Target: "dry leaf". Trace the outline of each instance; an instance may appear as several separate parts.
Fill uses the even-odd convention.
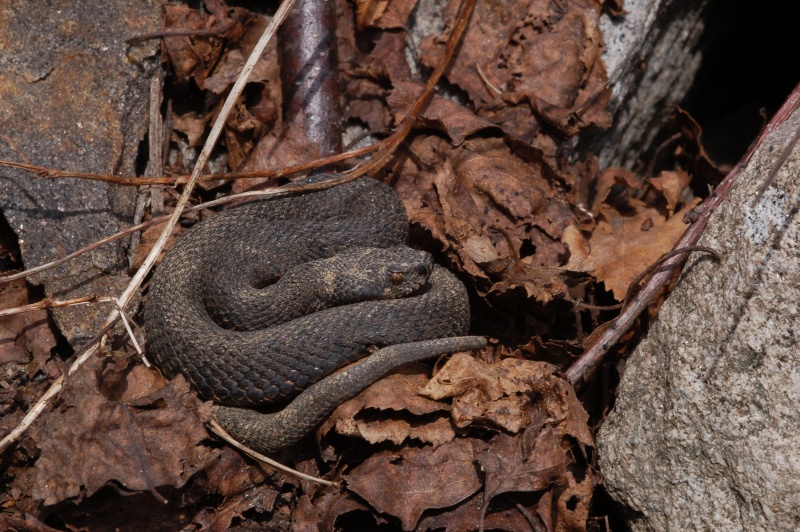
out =
[[[420,396],[418,392],[428,381],[429,368],[422,364],[404,367],[401,374],[394,374],[378,381],[356,397],[344,403],[324,422],[319,431],[321,435],[327,434],[334,427],[339,434],[361,438],[373,444],[388,441],[398,445],[410,438],[437,445],[450,441],[456,436],[449,418],[449,405]]]
[[[416,0],[356,0],[357,23],[358,29],[362,30],[367,27],[384,28],[395,28],[404,29],[407,27],[408,19],[416,4]]]
[[[48,506],[68,499],[90,495],[109,483],[118,483],[129,490],[153,491],[160,486],[181,486],[213,457],[215,452],[198,444],[207,436],[203,423],[210,417],[210,407],[200,402],[185,380],[180,378],[167,383],[155,370],[137,366],[127,374],[127,360],[118,361],[123,374],[108,366],[102,374],[103,359],[96,357],[91,359],[72,377],[63,395],[60,407],[41,416],[31,435],[42,452],[40,457],[28,472],[30,478],[17,481],[31,484],[31,496]]]
[[[480,488],[481,482],[474,465],[475,455],[472,442],[464,440],[454,440],[435,449],[429,447],[417,448],[407,447],[396,453],[385,451],[371,456],[345,476],[349,488],[363,498],[377,511],[396,516],[400,519],[404,530],[412,530],[426,509],[449,507],[464,500]]]
[[[609,206],[601,207],[596,228],[589,240],[591,251],[589,258],[596,266],[594,273],[597,279],[604,282],[607,289],[620,301],[624,299],[630,284],[635,278],[662,255],[671,250],[687,227],[682,220],[683,214],[700,202],[698,198],[668,219],[658,210],[633,201],[629,204],[636,210],[626,216]]]

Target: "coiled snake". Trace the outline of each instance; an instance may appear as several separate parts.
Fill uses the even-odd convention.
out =
[[[363,178],[330,189],[262,200],[232,208],[194,226],[173,245],[152,277],[144,314],[150,356],[169,378],[181,373],[195,386],[201,396],[226,406],[214,406],[214,416],[232,436],[265,453],[294,444],[336,407],[400,364],[450,352],[479,348],[486,344],[482,337],[465,337],[469,323],[469,306],[465,288],[449,271],[434,265],[429,254],[401,246],[407,236],[408,224],[404,207],[395,192],[375,179]],[[285,401],[306,390],[279,413],[265,414],[249,407]],[[364,356],[369,345],[385,348],[329,377],[332,372]]]

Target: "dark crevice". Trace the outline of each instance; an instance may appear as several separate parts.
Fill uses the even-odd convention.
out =
[[[705,15],[706,30],[700,45],[703,59],[694,83],[682,105],[698,122],[703,129],[703,143],[711,158],[719,164],[733,164],[739,160],[765,123],[759,109],[764,109],[767,117],[771,117],[785,100],[800,79],[800,64],[795,59],[800,51],[800,44],[794,27],[800,16],[800,2],[781,3],[779,11],[741,0],[714,0]]]

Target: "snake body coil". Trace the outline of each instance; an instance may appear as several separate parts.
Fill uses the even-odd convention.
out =
[[[405,241],[408,229],[405,211],[397,195],[388,187],[372,179],[362,178],[335,188],[254,202],[227,210],[195,226],[176,242],[153,276],[145,310],[148,350],[158,367],[170,378],[182,372],[203,397],[225,405],[254,406],[280,402],[307,390],[283,413],[267,415],[239,408],[216,407],[215,416],[232,435],[266,452],[294,443],[342,401],[354,395],[399,364],[448,352],[482,347],[482,337],[445,338],[465,335],[469,324],[469,308],[465,287],[447,270],[433,266],[426,254],[411,250],[423,263],[412,270],[430,277],[406,297],[363,301],[364,295],[346,295],[358,302],[331,308],[314,291],[320,282],[343,276],[348,287],[366,275],[367,264],[361,264],[361,247],[391,248]],[[329,379],[322,379],[337,369],[364,356],[367,346],[396,346],[378,352]],[[337,276],[326,270],[325,258],[348,255],[344,272]],[[328,290],[335,300],[341,289]],[[304,300],[299,311],[292,302]],[[283,276],[282,283],[264,288]],[[393,272],[390,279],[406,278]]]

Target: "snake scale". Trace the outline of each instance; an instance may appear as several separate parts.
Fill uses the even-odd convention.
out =
[[[391,188],[371,178],[361,178],[333,188],[261,200],[234,207],[197,224],[177,240],[154,273],[146,301],[144,317],[149,352],[156,365],[170,378],[182,373],[205,399],[215,400],[214,417],[232,436],[265,453],[295,444],[342,402],[401,364],[450,352],[484,347],[484,338],[466,336],[470,317],[466,289],[449,271],[433,264],[429,254],[402,246],[408,235],[408,222],[402,202]],[[284,402],[299,394],[288,406],[272,414],[251,408]],[[382,349],[332,375],[337,369],[362,359],[371,345]]]

